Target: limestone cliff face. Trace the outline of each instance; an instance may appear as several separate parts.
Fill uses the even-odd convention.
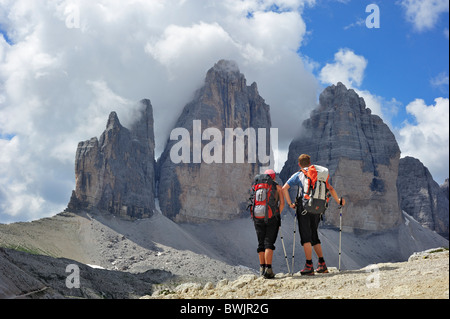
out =
[[[397,183],[398,190],[401,209],[405,211],[424,226],[435,231],[439,234],[448,239],[449,237],[449,206],[448,193],[434,181],[429,171],[418,159],[411,157],[400,158],[399,173]]]
[[[154,208],[154,148],[153,115],[152,107],[149,100],[141,100],[141,115],[137,122],[129,129],[122,126],[115,112],[110,113],[106,128],[99,140],[95,137],[79,143],[76,154],[75,165],[76,188],[73,192],[68,208],[73,210],[82,209],[96,209],[109,212],[115,215],[127,218],[140,218],[152,216]]]
[[[244,143],[244,161],[238,159],[236,148],[239,148],[236,136],[230,140],[235,143],[231,148],[227,146],[225,130],[239,128],[244,131],[250,128],[258,135],[258,128],[264,128],[268,134],[271,124],[269,107],[259,94],[255,83],[247,87],[245,76],[239,72],[238,66],[234,62],[222,60],[207,72],[204,86],[196,92],[194,99],[186,105],[176,124],[173,133],[176,129],[187,132],[188,146],[183,150],[177,151],[175,155],[188,151],[187,161],[177,162],[173,157],[173,148],[178,147],[181,140],[179,136],[173,136],[173,140],[169,139],[157,165],[159,184],[159,203],[163,214],[178,222],[204,222],[212,220],[224,220],[236,218],[245,213],[250,186],[254,176],[259,172],[260,158],[253,161],[249,156],[249,142]],[[271,153],[268,146],[266,154]],[[255,152],[260,150],[257,145]]]
[[[448,201],[449,199],[449,179],[447,178],[441,186],[440,184],[440,187],[444,194]]]
[[[394,227],[400,222],[401,212],[399,207],[396,183],[400,150],[393,134],[380,117],[371,114],[364,101],[354,90],[349,90],[341,83],[326,88],[320,95],[318,108],[312,112],[310,118],[303,122],[300,136],[291,142],[288,157],[280,176],[284,182],[295,172],[299,169],[297,159],[301,153],[310,154],[312,162],[329,168],[331,181],[340,196],[345,196],[347,204],[344,210],[344,225],[350,228],[369,230],[382,230]],[[339,218],[336,205],[331,199],[331,204],[326,216],[326,222],[338,226]]]

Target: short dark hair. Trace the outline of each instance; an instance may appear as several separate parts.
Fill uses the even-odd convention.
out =
[[[310,156],[306,154],[301,154],[298,159],[298,162],[301,167],[309,167],[311,165]]]

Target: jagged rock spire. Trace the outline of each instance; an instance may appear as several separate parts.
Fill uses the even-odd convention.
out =
[[[329,167],[332,184],[339,194],[347,198],[346,217],[345,224],[352,228],[370,230],[380,230],[395,227],[401,220],[401,211],[398,204],[396,183],[400,150],[393,134],[379,116],[371,114],[364,101],[354,90],[347,88],[341,83],[327,87],[321,94],[319,100],[319,106],[311,112],[310,118],[301,123],[301,134],[290,143],[288,158],[280,175],[284,182],[298,169],[297,157],[303,153],[310,155],[313,163]],[[327,222],[338,225],[338,214],[329,213],[327,217]],[[333,203],[330,210],[336,208]]]
[[[193,154],[189,156],[190,163],[174,163],[170,157],[171,148],[179,141],[169,140],[163,153],[157,164],[159,180],[159,202],[163,214],[177,221],[184,222],[202,222],[210,220],[224,220],[239,217],[246,213],[247,200],[249,195],[249,189],[253,178],[259,171],[259,162],[251,163],[246,156],[244,163],[225,163],[224,132],[227,128],[240,128],[244,131],[248,128],[266,128],[268,133],[271,126],[270,109],[258,92],[256,84],[247,87],[245,76],[240,72],[236,63],[232,61],[220,60],[207,72],[204,84],[196,93],[194,99],[184,107],[183,111],[176,123],[175,128],[181,128],[186,129],[191,140],[190,145],[190,150],[195,153],[194,138],[194,122],[201,126],[201,133],[208,128],[213,128],[220,137],[215,140],[220,146],[214,151],[220,151],[222,162],[205,163],[205,161],[196,162]],[[200,143],[200,148],[205,146],[209,142],[207,138]],[[245,146],[246,155],[249,147]]]
[[[154,208],[154,148],[153,115],[150,100],[142,100],[139,117],[130,130],[121,125],[116,112],[111,112],[108,118],[106,128],[98,141],[96,137],[79,143],[76,154],[75,165],[76,186],[68,206],[68,210],[95,210],[106,211],[115,215],[127,218],[140,218],[152,216]]]

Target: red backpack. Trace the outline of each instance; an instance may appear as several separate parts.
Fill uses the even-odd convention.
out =
[[[250,198],[250,205],[249,205],[252,218],[257,219],[264,219],[266,223],[273,217],[277,214],[279,214],[278,207],[278,200],[277,183],[267,174],[261,174],[255,176],[252,186],[252,194]]]

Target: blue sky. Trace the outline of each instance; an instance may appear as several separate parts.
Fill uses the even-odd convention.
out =
[[[395,134],[403,156],[413,156],[420,159],[439,184],[449,177],[449,66],[449,6],[447,0],[209,0],[53,0],[0,0],[0,223],[32,220],[56,214],[65,208],[75,185],[74,160],[78,142],[100,135],[104,130],[109,112],[116,111],[122,124],[127,127],[134,120],[139,99],[150,98],[154,109],[156,145],[156,153],[160,154],[178,115],[203,82],[206,72],[220,59],[235,60],[248,83],[256,82],[260,94],[271,107],[272,125],[279,130],[276,170],[280,170],[286,158],[288,146],[295,134],[296,129],[316,105],[318,95],[327,86],[340,81],[363,97],[373,113],[379,115]],[[380,15],[380,28],[366,28],[365,20],[372,13],[365,10],[369,4],[377,4]]]
[[[448,12],[436,15],[436,24],[428,29],[418,32],[413,24],[407,20],[405,11],[398,1],[348,1],[344,3],[336,1],[319,1],[313,8],[306,9],[303,16],[310,32],[306,39],[306,44],[300,48],[301,53],[313,58],[318,63],[323,64],[332,62],[334,54],[339,48],[348,48],[352,50],[358,55],[364,56],[368,62],[360,89],[366,89],[389,100],[393,97],[402,104],[397,115],[392,120],[393,126],[400,126],[406,117],[410,120],[415,121],[411,116],[407,117],[405,106],[416,98],[424,99],[427,105],[431,105],[437,96],[448,97],[449,41],[445,33],[449,26]],[[366,13],[366,6],[372,3],[378,4],[380,12],[380,28],[367,28],[364,21],[372,12]],[[441,76],[447,76],[447,85],[433,85],[432,82]]]

